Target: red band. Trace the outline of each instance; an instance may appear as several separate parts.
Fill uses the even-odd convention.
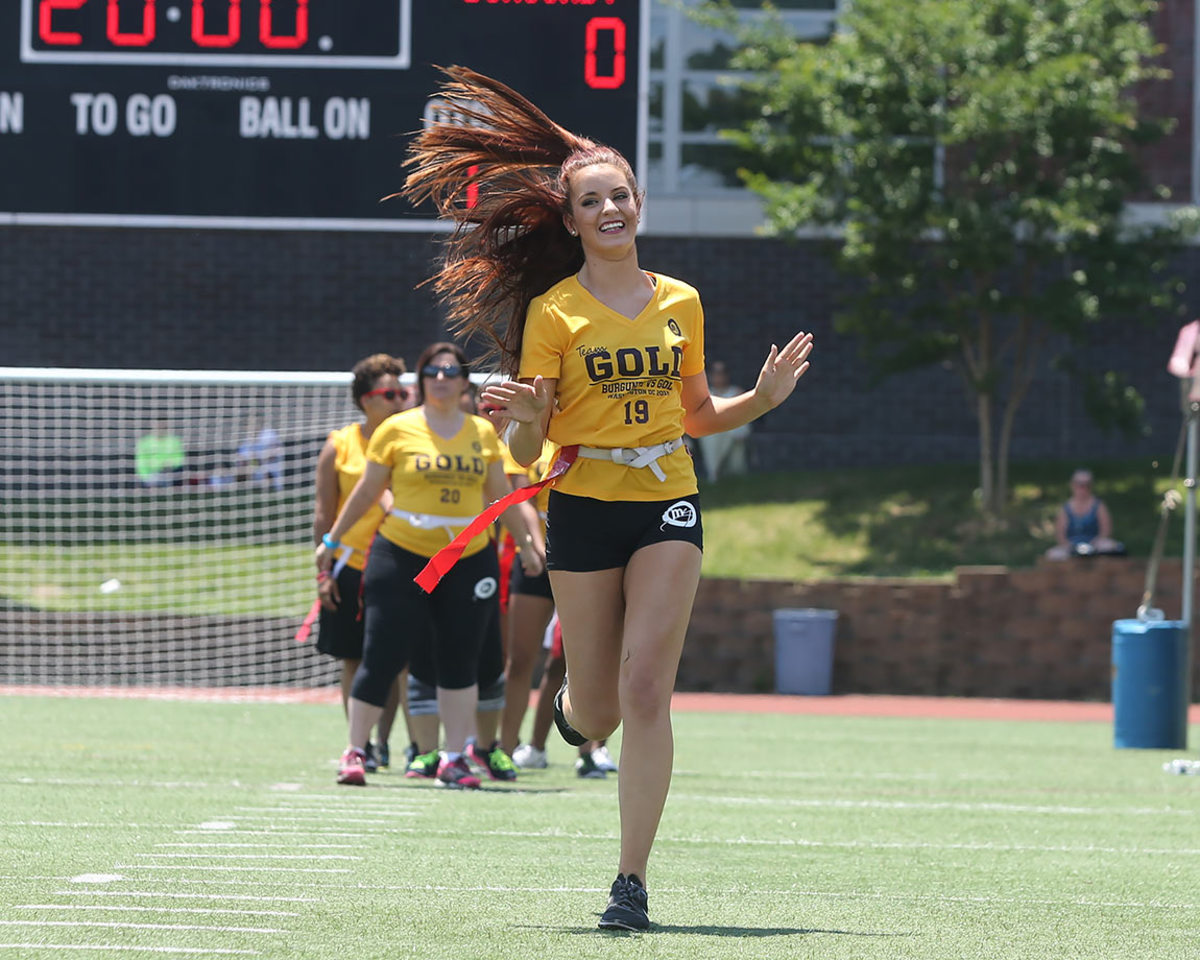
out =
[[[302,624],[295,635],[295,643],[302,644],[308,640],[313,625],[319,617],[321,606],[320,599],[314,601]]]
[[[546,486],[557,480],[574,462],[578,453],[578,445],[561,448],[558,458],[549,472],[543,479],[528,486],[519,488],[492,504],[479,515],[446,546],[436,553],[418,575],[414,578],[414,582],[426,593],[430,593],[457,562],[470,541],[486,529],[510,506],[532,499]]]

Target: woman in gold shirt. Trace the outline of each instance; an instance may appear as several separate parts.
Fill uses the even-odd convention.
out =
[[[364,649],[349,701],[349,742],[338,771],[340,783],[363,784],[364,749],[369,731],[382,711],[390,686],[410,660],[412,648],[419,644],[431,651],[436,671],[438,709],[444,729],[445,751],[438,768],[437,782],[450,787],[479,787],[464,758],[467,739],[474,735],[479,654],[490,622],[497,614],[497,562],[486,532],[470,540],[459,563],[432,593],[426,595],[412,580],[429,559],[491,501],[500,498],[510,489],[500,461],[499,439],[487,419],[465,413],[458,404],[469,371],[464,353],[455,344],[439,343],[425,348],[417,369],[421,406],[388,418],[371,436],[364,473],[317,550],[318,568],[329,570],[342,537],[386,490],[391,490],[394,505],[374,540],[364,579]],[[522,543],[530,532],[521,505],[507,509],[502,519]],[[529,550],[525,561],[535,573],[542,561],[536,551]]]
[[[376,428],[391,415],[404,409],[408,394],[399,382],[405,368],[403,361],[386,354],[376,354],[359,361],[352,370],[351,394],[354,404],[365,414],[365,421],[348,424],[330,434],[317,460],[313,530],[314,543],[318,546],[365,470],[367,445]],[[347,709],[352,681],[362,656],[363,630],[359,599],[362,575],[371,541],[392,503],[388,491],[343,535],[334,570],[319,572],[317,586],[320,605],[317,649],[341,661],[341,688],[343,708]],[[399,688],[395,685],[379,721],[379,750],[386,766],[388,735],[399,704]]]
[[[711,397],[705,377],[703,311],[694,288],[639,267],[635,240],[643,199],[628,162],[617,152],[570,133],[503,84],[456,66],[437,95],[450,102],[460,123],[428,125],[416,139],[404,193],[413,200],[433,199],[441,214],[459,223],[435,282],[455,331],[491,338],[510,381],[486,388],[482,396],[517,424],[507,436],[515,460],[533,463],[547,437],[577,459],[555,482],[548,508],[547,566],[563,631],[568,678],[559,694],[556,721],[568,742],[606,738],[623,722],[619,785],[621,835],[618,871],[600,927],[637,930],[649,928],[645,871],[670,784],[673,753],[670,699],[701,568],[701,520],[695,473],[681,438],[739,427],[784,402],[807,367],[813,338],[802,333],[769,350],[754,389],[734,398]],[[477,188],[473,206],[461,202],[471,185]]]

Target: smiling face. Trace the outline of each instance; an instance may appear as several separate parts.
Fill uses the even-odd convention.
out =
[[[640,210],[640,198],[624,172],[616,166],[606,163],[597,163],[575,170],[570,177],[569,212],[563,218],[568,231],[578,235],[586,254],[603,256],[607,259],[626,254],[634,243]]]

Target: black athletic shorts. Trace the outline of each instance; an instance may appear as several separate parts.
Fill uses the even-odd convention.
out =
[[[548,574],[545,570],[539,576],[531,576],[525,573],[518,554],[513,562],[510,575],[509,597],[520,594],[553,600]]]
[[[436,685],[449,689],[462,689],[476,684],[480,660],[486,639],[498,615],[498,564],[494,549],[486,548],[459,560],[430,594],[426,594],[412,581],[429,559],[407,551],[378,534],[373,542],[364,581],[364,653],[352,687],[352,697],[381,707],[386,701],[394,678],[414,660],[424,658],[432,662]]]
[[[685,541],[703,550],[702,522],[698,494],[662,501],[606,501],[560,493],[552,490],[549,498],[547,528],[547,568],[551,570],[585,572],[624,567],[638,549],[658,542]]]
[[[362,579],[362,572],[347,565],[336,578],[340,601],[336,610],[329,610],[322,606],[319,613],[317,644],[318,651],[339,659],[359,660],[362,656],[363,642],[363,621],[360,615],[360,587]]]

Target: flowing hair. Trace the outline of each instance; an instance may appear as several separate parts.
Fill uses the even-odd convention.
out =
[[[524,97],[502,83],[459,65],[441,69],[446,76],[437,93],[452,120],[429,124],[416,136],[404,166],[410,169],[400,194],[415,204],[431,200],[440,216],[455,222],[438,271],[428,280],[447,309],[447,327],[468,339],[482,335],[489,344],[483,359],[497,357],[505,374],[515,376],[519,366],[526,312],[532,299],[579,270],[585,260],[579,241],[568,234],[561,218],[569,209],[569,178],[576,170],[598,163],[610,163],[625,173],[636,196],[638,187],[632,169],[619,152],[567,131]]]

